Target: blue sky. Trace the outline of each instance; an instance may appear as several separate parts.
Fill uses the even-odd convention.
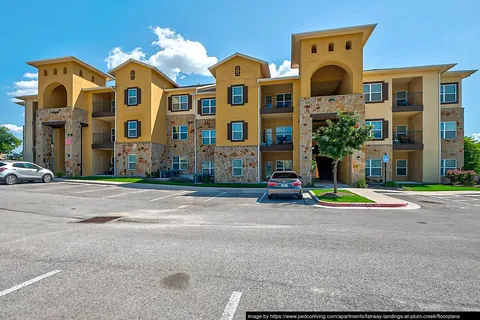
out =
[[[35,73],[36,69],[25,65],[26,61],[70,55],[74,55],[102,70],[106,71],[126,57],[134,56],[152,62],[182,85],[213,82],[213,78],[205,76],[208,65],[237,51],[260,58],[275,64],[278,75],[290,74],[288,68],[279,68],[285,60],[290,60],[291,34],[301,32],[363,24],[379,23],[364,49],[364,69],[458,62],[456,69],[480,69],[480,22],[478,15],[480,4],[476,0],[450,1],[403,1],[394,5],[387,1],[286,1],[282,0],[270,1],[246,0],[239,2],[218,0],[198,1],[118,0],[114,1],[86,0],[79,2],[52,0],[24,0],[3,2],[0,22],[2,50],[0,50],[1,69],[0,76],[0,125],[22,126],[24,121],[23,108],[11,102],[11,94],[17,90],[28,93],[34,91],[35,78],[22,76],[27,72]],[[464,80],[463,101],[465,108],[465,135],[480,133],[480,108],[476,94],[480,88],[480,72]]]

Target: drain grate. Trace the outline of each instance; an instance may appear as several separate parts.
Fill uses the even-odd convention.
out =
[[[432,201],[426,200],[422,200],[424,201],[418,201],[422,203],[437,204],[443,204],[443,203]]]
[[[94,217],[87,219],[76,222],[78,223],[104,223],[121,218],[121,216],[96,216],[98,217]]]

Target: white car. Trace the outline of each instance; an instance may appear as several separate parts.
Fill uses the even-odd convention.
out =
[[[53,172],[51,170],[43,168],[35,164],[28,162],[22,161],[18,161],[0,160],[0,183],[2,182],[8,185],[13,185],[20,181],[24,181],[33,182],[39,180],[45,183],[49,183],[53,180],[54,176]]]

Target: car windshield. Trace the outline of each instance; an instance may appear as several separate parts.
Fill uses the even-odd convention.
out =
[[[277,172],[273,174],[272,179],[286,179],[284,178],[291,179],[297,179],[298,177],[296,173],[292,172]]]

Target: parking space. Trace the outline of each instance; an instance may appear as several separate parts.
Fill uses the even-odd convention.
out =
[[[427,196],[437,201],[441,201],[442,204],[457,208],[470,207],[476,207],[480,208],[480,194],[446,194],[444,195],[433,195]]]

